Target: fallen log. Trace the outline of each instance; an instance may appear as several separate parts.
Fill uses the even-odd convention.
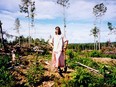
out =
[[[97,70],[88,66],[85,65],[79,62],[77,62],[77,64],[86,68],[93,72],[98,73],[100,73],[99,70]]]

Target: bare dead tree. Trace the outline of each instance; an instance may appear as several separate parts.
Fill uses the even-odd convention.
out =
[[[19,18],[16,18],[15,22],[15,26],[14,30],[16,30],[18,34],[19,42],[19,47],[20,45],[20,31],[19,33],[20,26],[20,22]]]
[[[0,28],[1,38],[1,42],[3,45],[3,49],[5,47],[3,35],[2,24],[1,20],[0,22]]]
[[[3,38],[4,34],[7,38],[12,38],[13,36],[13,35],[6,33],[8,32],[3,31],[2,24],[1,20],[0,23],[0,30],[1,38],[1,42],[2,44],[4,49],[6,50],[5,42],[4,41],[4,36]]]

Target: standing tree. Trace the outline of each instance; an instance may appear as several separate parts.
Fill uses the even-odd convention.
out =
[[[35,12],[35,1],[29,0],[21,0],[22,2],[21,6],[20,4],[19,6],[21,14],[22,12],[27,14],[26,18],[27,16],[29,23],[28,21],[29,31],[29,48],[30,46],[30,37],[31,39],[30,34],[30,23],[32,28],[34,26],[34,22]],[[31,22],[30,20],[31,18]]]
[[[100,20],[99,24],[100,23],[100,26],[101,26],[101,18],[104,15],[107,9],[107,7],[105,7],[105,5],[103,3],[101,3],[94,6],[94,8],[93,8],[93,13],[95,15],[96,18],[96,22],[98,18]],[[99,38],[99,50],[100,50],[100,30],[99,30],[99,35],[98,35],[98,38]],[[96,26],[96,23],[95,23],[95,26]],[[99,28],[99,29],[101,29]]]
[[[90,31],[92,33],[90,34],[94,36],[94,50],[97,50],[97,41],[99,30],[96,26]]]
[[[108,24],[108,27],[109,31],[110,29],[110,34],[114,33],[115,35],[116,33],[116,27],[112,26],[112,23],[108,22],[107,26]]]
[[[114,34],[116,35],[116,27],[113,26],[112,23],[109,22],[107,23],[108,27],[109,31],[110,29],[110,33],[107,35]],[[116,36],[115,39],[116,41]]]
[[[57,0],[57,4],[61,4],[59,5],[63,6],[63,16],[64,28],[64,36],[66,36],[66,29],[65,31],[66,27],[66,19],[65,8],[68,8],[70,4],[69,2],[68,4],[69,0]]]
[[[20,31],[19,33],[20,26],[20,22],[19,18],[16,18],[15,23],[15,29],[13,30],[16,30],[18,34],[19,40],[19,47],[20,45]]]

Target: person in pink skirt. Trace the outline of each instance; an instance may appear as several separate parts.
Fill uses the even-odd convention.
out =
[[[61,67],[65,67],[65,57],[64,59],[65,55],[65,51],[68,44],[68,40],[66,40],[66,39],[61,33],[60,27],[58,25],[55,29],[55,34],[53,38],[51,39],[50,44],[51,45],[53,49],[52,54],[52,65],[53,67],[58,69],[58,73],[62,73]]]

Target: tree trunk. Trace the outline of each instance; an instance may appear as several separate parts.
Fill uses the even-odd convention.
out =
[[[94,51],[95,49],[95,36],[94,38]]]
[[[100,73],[99,70],[97,70],[88,66],[85,65],[79,62],[77,62],[77,64],[86,68],[93,72],[98,73]]]
[[[98,45],[97,47],[98,43],[96,40],[96,50],[98,50]]]
[[[99,33],[99,38],[98,36],[99,40],[99,52],[100,50],[100,30]]]
[[[1,38],[1,42],[3,46],[4,49],[5,47],[5,45],[3,36],[2,25],[1,20],[0,23],[0,28]]]
[[[19,35],[19,46],[21,46],[20,41],[20,32]]]

